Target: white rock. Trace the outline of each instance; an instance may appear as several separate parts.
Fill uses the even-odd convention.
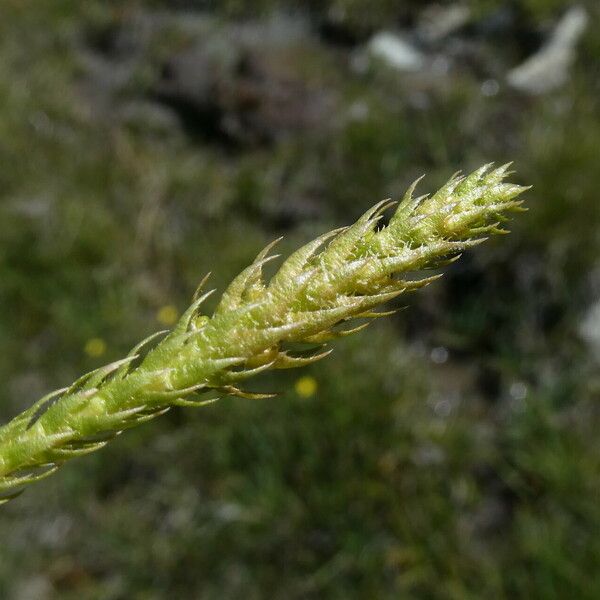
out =
[[[541,94],[562,86],[568,80],[569,70],[575,58],[575,48],[578,41],[585,29],[588,21],[588,15],[585,9],[581,7],[574,7],[568,10],[556,26],[549,39],[541,49],[507,74],[507,81],[512,87],[531,94]]]
[[[580,337],[589,345],[590,349],[599,360],[600,358],[600,300],[591,306],[587,313],[580,323],[578,329]]]
[[[385,62],[388,66],[401,71],[418,71],[423,67],[425,60],[423,54],[398,34],[387,32],[379,32],[372,37],[368,44],[368,52],[370,56]]]
[[[468,23],[471,18],[471,11],[467,5],[455,4],[449,6],[445,6],[438,4],[434,4],[424,10],[419,21],[418,32],[423,39],[429,42],[437,42],[447,37]]]

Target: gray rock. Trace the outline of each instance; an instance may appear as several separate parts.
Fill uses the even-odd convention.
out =
[[[381,61],[390,67],[399,71],[412,72],[421,70],[425,63],[425,56],[403,37],[399,34],[383,31],[374,35],[368,43],[367,50],[369,56]]]
[[[578,41],[587,26],[588,15],[584,7],[574,7],[568,10],[556,26],[549,39],[541,49],[507,74],[507,82],[514,88],[529,94],[542,94],[562,86],[568,80],[569,70],[575,58],[575,48]]]
[[[588,345],[591,351],[598,360],[600,360],[600,300],[590,307],[578,327],[578,332],[580,336]]]
[[[455,4],[448,6],[444,6],[436,4],[424,9],[420,17],[418,27],[418,33],[420,38],[429,43],[434,43],[442,40],[467,24],[471,18],[471,11],[467,5]]]
[[[250,49],[242,42],[223,37],[220,51],[215,53],[215,42],[198,44],[192,48],[172,57],[164,67],[162,77],[155,89],[157,98],[177,110],[187,126],[201,135],[242,143],[257,143],[270,142],[292,133],[310,129],[326,129],[333,107],[333,98],[327,90],[310,85],[285,58],[288,46],[270,43]]]

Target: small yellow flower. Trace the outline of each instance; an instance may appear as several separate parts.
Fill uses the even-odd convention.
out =
[[[157,321],[163,325],[167,326],[171,326],[175,324],[179,316],[177,308],[173,305],[166,305],[157,310],[156,317]]]
[[[313,396],[316,392],[318,388],[318,384],[315,378],[311,376],[303,376],[296,380],[295,386],[295,390],[298,395],[303,398],[309,398]]]
[[[102,356],[106,351],[107,347],[106,343],[103,339],[99,338],[90,338],[86,343],[84,347],[84,351],[89,357],[96,358]]]

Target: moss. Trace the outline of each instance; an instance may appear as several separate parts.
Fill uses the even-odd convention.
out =
[[[215,598],[312,597],[568,597],[597,598],[598,531],[598,415],[595,406],[596,364],[576,335],[581,316],[596,295],[598,98],[596,92],[598,28],[587,27],[572,84],[544,98],[522,98],[504,89],[503,74],[524,53],[520,35],[508,26],[500,41],[461,33],[456,39],[470,48],[436,84],[419,88],[424,103],[407,109],[414,80],[371,73],[359,77],[348,68],[351,49],[375,28],[410,27],[422,3],[403,3],[398,13],[377,10],[376,2],[348,46],[319,44],[305,69],[324,74],[319,84],[340,94],[332,129],[315,136],[296,136],[279,146],[233,150],[191,139],[177,126],[159,132],[98,118],[80,92],[84,73],[79,52],[90,32],[126,22],[128,16],[151,6],[170,10],[175,3],[97,2],[3,2],[1,7],[0,122],[0,376],[0,412],[5,420],[39,395],[96,365],[82,350],[86,341],[97,336],[110,341],[106,358],[117,358],[141,333],[155,329],[155,312],[167,304],[183,307],[199,275],[216,264],[211,248],[221,248],[215,286],[222,288],[264,243],[286,232],[289,250],[336,223],[346,223],[367,199],[398,194],[414,177],[430,172],[427,187],[435,187],[455,169],[512,157],[523,179],[534,183],[528,212],[507,239],[481,247],[475,258],[452,267],[433,292],[388,323],[338,345],[336,358],[309,371],[320,384],[314,397],[302,400],[293,393],[269,402],[231,401],[194,416],[175,412],[46,481],[43,494],[30,493],[4,510],[0,597],[33,596],[27,584],[45,585],[50,597],[82,598],[178,596]],[[127,89],[127,98],[144,99],[160,62],[191,40],[184,31],[159,34]],[[566,6],[551,1],[524,13],[522,26],[527,34],[547,29]],[[336,121],[356,101],[364,100],[373,110],[364,123]],[[291,220],[276,216],[284,202],[303,208],[307,197],[315,211]],[[296,377],[265,381],[265,389],[292,390]],[[313,23],[322,22],[333,2],[314,4]],[[480,84],[490,78],[499,83],[497,96],[483,96]],[[448,351],[446,364],[431,363],[431,351],[441,345]],[[361,141],[388,161],[361,152]],[[86,223],[95,222],[103,235],[92,236]],[[488,15],[507,4],[490,1]]]

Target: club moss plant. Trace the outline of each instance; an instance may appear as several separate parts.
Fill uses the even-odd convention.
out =
[[[269,254],[276,241],[262,250],[251,265],[238,275],[224,292],[212,316],[201,313],[202,304],[213,291],[202,293],[204,278],[189,308],[171,331],[154,334],[136,346],[126,358],[88,373],[68,387],[50,393],[0,429],[0,501],[5,502],[21,492],[24,486],[48,476],[69,459],[100,449],[119,433],[161,415],[174,406],[203,406],[215,400],[207,392],[260,399],[270,395],[245,392],[241,386],[244,380],[266,370],[301,367],[325,357],[332,351],[323,347],[332,339],[361,330],[371,319],[389,314],[373,310],[403,293],[423,287],[441,275],[419,276],[423,271],[437,269],[457,259],[464,250],[483,242],[489,234],[505,233],[501,226],[508,213],[523,210],[518,196],[527,188],[505,182],[509,165],[494,169],[489,164],[466,176],[455,174],[436,194],[414,197],[415,181],[385,226],[381,225],[382,214],[395,203],[384,200],[370,209],[353,225],[324,234],[289,256],[269,281],[264,281],[262,267],[277,256]],[[308,344],[317,349],[308,354],[293,350],[300,344]],[[345,325],[356,319],[364,320],[358,324]]]

